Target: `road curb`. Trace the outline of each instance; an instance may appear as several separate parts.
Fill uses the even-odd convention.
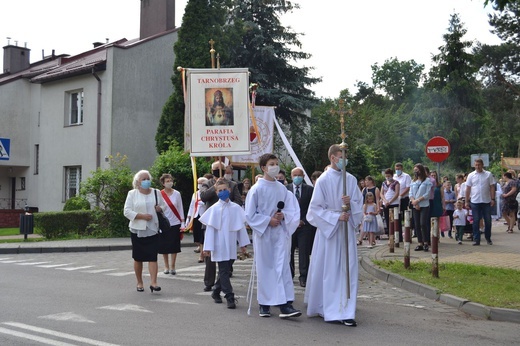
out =
[[[370,274],[381,280],[400,288],[404,289],[410,292],[418,294],[433,300],[440,301],[450,306],[454,307],[463,312],[473,316],[488,320],[520,323],[520,310],[490,307],[448,294],[440,294],[437,289],[433,287],[419,283],[383,269],[375,265],[369,257],[363,256],[360,261],[362,268]]]

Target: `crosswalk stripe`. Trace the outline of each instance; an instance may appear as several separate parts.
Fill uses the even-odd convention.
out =
[[[46,261],[44,262],[32,262],[18,263],[15,264],[19,265],[38,265],[48,263],[50,262]]]
[[[130,275],[135,275],[135,273],[133,270],[132,272],[128,272],[114,273],[108,273],[104,274],[107,275],[119,277]],[[145,276],[148,274],[143,273],[143,276]]]
[[[66,263],[64,264],[59,264],[43,265],[38,265],[38,267],[45,268],[55,268],[71,265],[75,263]]]
[[[0,333],[1,333],[26,339],[39,342],[44,344],[56,346],[75,346],[75,345],[46,338],[29,334],[16,331],[7,329],[2,327],[0,327]]]
[[[75,341],[97,346],[118,346],[115,344],[109,343],[88,338],[77,336],[70,334],[59,332],[54,330],[46,329],[25,324],[21,323],[13,322],[3,322],[3,324],[43,334],[45,334]],[[56,341],[56,343],[49,343],[52,345],[71,345],[69,344]],[[49,338],[45,340],[50,340]]]
[[[34,259],[26,259],[24,260],[5,260],[0,262],[6,264],[18,263],[25,262],[33,260]]]
[[[96,274],[115,270],[117,269],[111,268],[109,269],[103,269],[87,270],[82,272]]]
[[[79,267],[75,267],[59,268],[55,268],[61,270],[72,271],[76,270],[85,269],[93,267],[94,266],[83,266]]]

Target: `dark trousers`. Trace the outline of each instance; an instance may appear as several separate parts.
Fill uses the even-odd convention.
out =
[[[233,293],[233,289],[230,281],[230,277],[232,262],[231,260],[224,261],[218,262],[218,276],[214,287],[214,291],[218,293],[222,292],[226,295],[230,293]]]
[[[430,244],[431,240],[430,239],[430,229],[428,226],[430,222],[430,214],[429,207],[423,207],[418,210],[413,207],[413,212],[412,210],[415,226],[415,230],[419,244],[424,243]]]
[[[487,241],[491,241],[491,207],[490,203],[470,203],[472,212],[473,220],[473,238],[474,242],[479,243],[481,239],[480,230],[480,220],[484,218],[484,224],[485,226],[484,231],[485,237]]]
[[[397,204],[392,204],[394,205],[387,206],[383,208],[384,215],[385,219],[386,228],[388,231],[388,235],[389,233],[389,219],[390,221],[389,214],[389,209],[392,208],[397,208],[401,207]],[[399,232],[398,230],[394,230],[394,236],[396,232],[400,234],[399,238],[400,240],[398,241],[402,242],[403,241],[402,236],[402,232]],[[399,227],[398,225],[399,230],[401,227],[400,224],[400,220],[399,223]]]
[[[296,276],[295,275],[295,270],[294,255],[296,248],[298,248],[299,270],[300,278],[306,278],[310,262],[310,257],[313,245],[314,238],[315,236],[316,228],[309,225],[305,225],[302,227],[298,228],[292,236],[291,249],[290,266],[292,277]]]

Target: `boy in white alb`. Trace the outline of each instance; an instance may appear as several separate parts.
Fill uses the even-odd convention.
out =
[[[467,210],[463,208],[463,203],[460,199],[456,204],[456,208],[453,214],[453,223],[456,228],[456,241],[457,239],[459,246],[460,244],[461,246],[464,233],[464,231],[466,224],[466,218],[468,214]]]
[[[211,260],[218,263],[218,277],[213,290],[212,297],[216,303],[222,303],[222,299],[220,295],[221,290],[225,295],[228,309],[233,309],[236,307],[233,289],[230,280],[232,261],[237,258],[237,241],[244,254],[246,251],[246,247],[250,242],[245,226],[245,215],[243,209],[236,203],[230,202],[229,197],[230,193],[229,184],[225,179],[219,179],[215,185],[215,190],[220,200],[213,205],[200,217],[199,221],[207,226],[203,248],[205,257],[211,255]]]

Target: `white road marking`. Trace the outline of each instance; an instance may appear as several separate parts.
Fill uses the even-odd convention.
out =
[[[46,261],[44,262],[34,262],[18,263],[15,264],[19,265],[38,265],[48,263],[50,262]]]
[[[40,265],[37,267],[46,268],[55,268],[59,267],[66,266],[74,264],[75,263],[66,263],[64,264],[58,264],[44,265]]]
[[[105,306],[97,308],[98,309],[114,310],[119,311],[132,311],[139,312],[154,313],[151,311],[147,310],[140,306],[131,304],[119,304],[117,305]]]
[[[56,268],[60,270],[72,271],[77,270],[90,268],[95,266],[82,266],[80,267],[76,267],[60,268]]]
[[[21,323],[13,322],[4,322],[3,324],[31,331],[71,340],[74,341],[81,342],[92,345],[101,346],[117,346],[116,344],[108,343],[91,339],[89,338],[81,337],[70,334],[60,332],[52,330],[33,326]],[[69,344],[44,338],[41,339],[53,341],[47,344],[54,345],[71,345]],[[21,333],[35,338],[40,338],[29,334]],[[31,340],[39,341],[40,340],[32,339]]]
[[[104,275],[107,275],[119,277],[130,275],[135,275],[135,272],[132,271],[132,272],[113,273],[108,273]],[[144,277],[147,274],[143,274]]]
[[[82,271],[86,273],[90,273],[94,274],[106,272],[115,270],[117,269],[95,269],[97,270],[92,270]]]
[[[14,263],[18,263],[25,262],[33,260],[34,259],[27,259],[23,260],[11,260],[3,261],[0,263],[9,264]]]
[[[170,303],[184,304],[195,305],[199,305],[198,303],[190,302],[182,298],[171,298],[167,299],[155,299],[154,301]]]
[[[61,313],[43,316],[39,316],[38,318],[60,321],[82,322],[92,323],[96,323],[95,322],[84,317],[80,315],[75,314],[72,312],[63,312],[65,313]]]
[[[1,333],[26,339],[38,342],[49,345],[58,346],[76,346],[73,344],[71,344],[50,339],[29,334],[16,331],[0,327],[0,333]]]

